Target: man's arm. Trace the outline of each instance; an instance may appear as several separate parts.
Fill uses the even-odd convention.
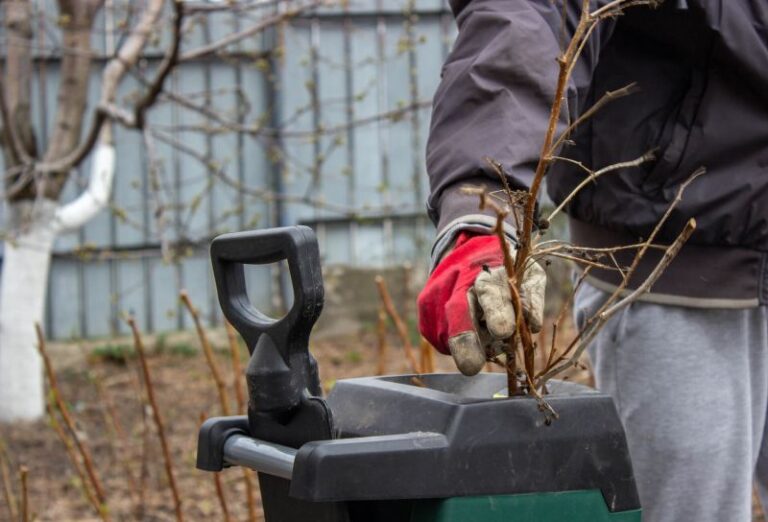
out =
[[[429,212],[438,229],[438,237],[433,250],[433,262],[441,257],[461,230],[491,228],[495,219],[478,210],[478,198],[461,194],[460,189],[464,184],[484,185],[491,191],[501,189],[501,181],[484,158],[489,157],[501,164],[507,173],[510,186],[520,189],[527,188],[538,160],[551,109],[559,69],[556,59],[570,39],[580,16],[581,0],[450,0],[460,33],[443,68],[442,80],[434,97],[434,105],[427,154],[431,193],[428,203]],[[604,21],[596,29],[577,64],[568,93],[568,110],[577,115],[579,101],[584,98],[601,48],[613,29],[613,21]],[[607,0],[592,0],[592,10],[604,4]],[[564,124],[568,116],[564,110],[560,122]]]
[[[513,334],[515,313],[497,237],[488,235],[496,217],[478,211],[478,199],[460,193],[462,184],[485,185],[491,192],[503,187],[494,169],[485,162],[487,156],[502,165],[513,188],[526,189],[538,160],[551,111],[558,72],[557,58],[569,40],[579,18],[582,0],[451,0],[460,33],[443,70],[442,81],[436,93],[427,156],[431,193],[427,207],[439,231],[432,252],[434,270],[419,297],[419,326],[423,335],[441,352],[451,354],[461,372],[470,376],[480,371],[488,357],[498,353],[502,344]],[[613,26],[605,24],[594,33],[575,69],[567,97],[572,115],[579,112],[578,102],[585,95],[603,43]],[[546,277],[543,269],[535,262],[525,272],[521,288],[523,311],[533,332],[541,328]],[[568,116],[564,110],[560,122],[565,125]],[[593,8],[608,0],[593,0]],[[514,232],[509,225],[507,235],[514,240]]]

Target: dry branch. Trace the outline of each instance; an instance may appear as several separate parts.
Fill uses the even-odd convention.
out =
[[[386,364],[388,349],[386,326],[387,316],[383,305],[379,307],[377,317],[377,344],[378,358],[376,375],[384,375],[386,372]]]
[[[421,369],[422,373],[435,373],[435,365],[434,352],[435,350],[432,346],[426,339],[422,337],[420,342],[421,360]]]
[[[625,8],[637,5],[657,5],[657,0],[617,0],[610,3],[611,9],[602,8],[590,13],[590,0],[582,0],[580,17],[568,46],[558,58],[559,71],[554,98],[539,158],[523,213],[522,235],[519,239],[520,247],[516,265],[517,275],[521,276],[532,247],[531,241],[534,224],[535,208],[541,184],[557,149],[562,143],[562,139],[554,140],[560,118],[567,88],[576,63],[587,42],[598,22],[609,13],[618,13]],[[629,86],[607,94],[563,132],[560,138],[564,138],[572,127],[584,121],[611,100],[629,93],[633,87]]]
[[[54,371],[46,349],[46,344],[42,329],[37,322],[35,328],[38,341],[38,350],[43,360],[50,387],[50,392],[55,405],[62,418],[72,440],[83,462],[89,480],[98,501],[98,510],[102,520],[109,520],[108,507],[106,501],[106,496],[95,468],[89,448],[80,438],[73,419],[65,402],[63,401]]]
[[[187,52],[181,55],[180,61],[187,61],[200,58],[218,51],[241,40],[263,31],[270,27],[278,25],[300,14],[305,11],[331,3],[326,0],[314,0],[306,4],[295,7],[285,12],[267,18],[260,21],[256,24],[241,31],[230,34],[216,41],[202,47]]]
[[[555,141],[550,150],[556,151],[579,125],[593,116],[606,105],[616,100],[635,93],[640,90],[634,82],[622,88],[612,91],[606,92],[601,98],[585,111],[573,122],[567,127]],[[588,41],[585,37],[584,42]]]
[[[6,505],[12,520],[17,520],[18,506],[11,483],[11,475],[8,462],[7,453],[4,443],[0,439],[0,473],[2,476],[4,488],[3,489],[4,497],[6,501]]]
[[[535,356],[529,328],[524,319],[522,303],[517,285],[519,279],[516,270],[516,262],[511,250],[503,227],[504,221],[511,210],[499,207],[484,188],[465,187],[461,190],[468,195],[478,195],[480,199],[479,206],[481,210],[490,209],[496,214],[496,222],[493,232],[498,238],[503,257],[503,265],[507,277],[507,281],[515,312],[515,333],[510,339],[506,339],[502,346],[506,359],[505,367],[507,373],[508,397],[518,394],[518,386],[516,352],[516,344],[520,341],[523,347],[523,363],[526,371],[533,371]],[[511,202],[512,194],[508,194]]]
[[[217,496],[220,506],[222,510],[223,520],[226,522],[230,522],[231,519],[225,495],[221,478],[221,473],[216,471],[213,475],[214,483]]]
[[[243,414],[246,409],[245,395],[241,384],[244,379],[240,359],[240,349],[238,341],[238,335],[234,328],[229,322],[225,320],[225,325],[232,359],[233,379],[233,385],[235,392],[238,414]],[[243,466],[242,470],[246,493],[248,512],[248,521],[255,522],[257,518],[256,508],[255,491],[252,472]]]
[[[654,269],[639,287],[613,306],[604,306],[587,323],[564,353],[556,360],[555,364],[561,363],[572,350],[571,355],[562,363],[546,371],[542,376],[538,378],[536,384],[541,387],[550,379],[577,363],[581,355],[595,337],[604,324],[617,312],[638,299],[641,295],[649,290],[657,280],[695,230],[696,224],[694,219],[690,219],[680,234],[667,250]],[[621,293],[622,288],[616,290],[606,303],[607,305]],[[628,275],[623,281],[626,283]]]
[[[94,380],[99,398],[99,402],[103,405],[102,411],[105,423],[111,429],[113,436],[112,444],[110,444],[114,457],[120,464],[125,474],[131,494],[138,500],[138,487],[127,451],[129,444],[128,438],[117,414],[111,395],[106,388],[100,378],[96,377]],[[117,445],[113,443],[117,441]]]
[[[649,238],[636,246],[639,250],[631,266],[627,270],[618,263],[616,253],[631,246],[594,249],[574,246],[562,241],[534,244],[533,235],[536,226],[541,231],[546,230],[553,218],[564,209],[580,190],[601,176],[620,169],[636,167],[655,158],[652,151],[634,160],[613,164],[595,171],[579,161],[555,155],[557,151],[568,139],[571,132],[610,102],[635,91],[635,84],[608,92],[556,135],[563,119],[566,92],[577,61],[599,21],[606,17],[619,14],[623,8],[638,5],[656,5],[656,0],[614,0],[608,8],[590,12],[590,0],[581,0],[581,12],[571,38],[558,58],[559,72],[544,138],[532,182],[528,191],[512,191],[502,165],[490,158],[485,159],[501,179],[508,208],[499,206],[484,188],[463,188],[464,193],[479,195],[480,209],[491,210],[496,217],[496,224],[492,232],[498,236],[515,315],[515,333],[501,345],[505,353],[509,396],[517,391],[519,373],[523,374],[525,391],[538,400],[543,411],[553,419],[557,416],[540,396],[539,389],[546,391],[545,384],[555,369],[562,371],[565,367],[561,362],[570,357],[568,364],[575,364],[578,356],[603,322],[599,314],[587,322],[587,330],[579,333],[561,355],[556,352],[558,325],[566,308],[561,309],[560,315],[553,325],[551,347],[543,369],[536,374],[536,349],[545,354],[544,335],[540,336],[540,347],[534,342],[528,323],[523,313],[523,284],[527,270],[539,259],[558,257],[587,266],[581,282],[592,267],[620,272],[623,280],[619,290],[624,289],[629,282],[640,260],[648,249],[659,248],[653,241],[677,203],[683,190],[699,173],[683,184],[676,199],[664,215]],[[538,220],[535,214],[539,191],[545,175],[553,161],[566,161],[588,174],[546,219]],[[664,251],[662,262],[641,287],[608,310],[612,313],[633,300],[650,287],[692,232],[695,224],[691,221],[676,242]],[[511,212],[517,231],[518,248],[515,257],[511,253],[503,226]],[[619,294],[615,293],[600,312],[613,305]],[[518,352],[524,368],[518,368],[516,362]],[[499,363],[495,356],[489,355],[489,362]],[[565,32],[565,2],[562,27]],[[572,354],[575,346],[578,353]]]
[[[221,472],[213,472],[213,478],[214,486],[219,504],[221,508],[224,521],[226,522],[230,522],[231,518],[221,478]],[[201,412],[200,417],[200,423],[201,425],[206,421],[206,416],[204,412]]]
[[[21,496],[21,522],[29,522],[30,518],[29,514],[28,491],[28,468],[22,465],[19,469],[20,482]]]
[[[240,359],[240,347],[238,341],[238,335],[234,327],[229,322],[225,320],[225,326],[232,360],[233,382],[233,386],[235,394],[238,414],[244,414],[246,404],[244,391],[241,384],[243,377],[242,367]]]
[[[572,65],[578,57],[578,53],[582,39],[589,29],[589,12],[590,0],[582,0],[582,8],[580,19],[567,48],[558,59],[559,71],[555,92],[548,123],[538,162],[523,213],[522,236],[518,238],[520,243],[516,267],[518,279],[522,278],[524,266],[531,249],[531,239],[534,222],[535,207],[540,187],[549,165],[551,156],[554,152],[552,148],[554,138],[560,117],[566,91],[569,81],[569,74]]]
[[[73,466],[79,478],[83,493],[89,503],[93,506],[97,513],[101,513],[100,504],[93,491],[86,473],[81,464],[77,456],[73,443],[64,431],[57,419],[52,404],[52,399],[46,403],[46,408],[48,413],[51,426],[54,430],[64,446],[69,459]]]
[[[114,102],[120,82],[126,72],[136,64],[160,18],[165,0],[149,0],[139,20],[116,54],[105,67],[102,76],[102,86],[99,103],[94,111],[88,133],[80,143],[65,154],[54,158],[46,158],[46,161],[35,164],[35,171],[41,174],[67,171],[79,165],[90,153],[97,141],[104,125],[111,118],[125,123],[125,112],[114,110]],[[161,91],[163,82],[168,74],[161,69],[156,79],[161,84],[156,88]],[[178,40],[181,34],[175,34],[175,38],[171,45],[172,53],[178,54]],[[181,13],[181,2],[173,0],[177,16]],[[147,110],[145,105],[140,111]],[[149,93],[156,89],[150,88]]]
[[[165,431],[164,423],[162,417],[155,395],[154,388],[146,357],[144,346],[137,326],[133,317],[128,317],[127,322],[133,334],[135,348],[139,358],[143,377],[146,388],[148,398],[151,406],[152,414],[158,433],[158,437],[160,441],[163,454],[166,474],[173,497],[176,517],[177,522],[183,522],[182,503],[175,478],[172,458]]]
[[[376,276],[375,281],[385,310],[393,322],[395,326],[404,348],[405,355],[410,365],[412,373],[421,374],[418,362],[415,356],[414,349],[411,343],[406,325],[397,311],[393,303],[387,288],[386,283],[382,276]]]
[[[230,408],[228,396],[225,383],[220,370],[216,361],[214,352],[200,320],[199,313],[192,303],[186,290],[180,291],[180,299],[192,316],[202,347],[208,365],[217,388],[222,414],[226,416],[230,415]]]
[[[638,166],[644,163],[655,160],[655,155],[654,151],[650,151],[642,156],[634,160],[613,164],[593,172],[587,169],[589,176],[580,182],[575,189],[568,194],[563,200],[549,215],[547,219],[550,223],[554,217],[565,208],[566,205],[589,183],[594,181],[602,175],[622,169]]]

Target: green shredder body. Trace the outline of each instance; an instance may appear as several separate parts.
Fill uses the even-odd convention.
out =
[[[550,423],[532,397],[505,397],[506,375],[489,373],[469,378],[458,374],[406,375],[339,380],[327,398],[321,398],[317,365],[308,350],[309,333],[321,310],[323,291],[316,239],[308,227],[289,227],[220,236],[213,241],[211,253],[222,312],[243,337],[252,355],[246,373],[249,396],[248,416],[208,419],[199,431],[197,468],[217,472],[228,466],[243,465],[258,471],[264,512],[267,522],[466,522],[640,522],[640,508],[625,436],[611,397],[574,383],[551,382],[547,401],[560,417]],[[245,288],[243,265],[271,263],[287,259],[293,285],[294,305],[283,319],[273,320],[251,306]]]

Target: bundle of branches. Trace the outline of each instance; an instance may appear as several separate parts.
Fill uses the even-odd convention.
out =
[[[494,232],[498,235],[503,252],[504,266],[515,311],[515,333],[503,343],[503,363],[493,354],[488,354],[488,360],[506,366],[509,396],[527,394],[539,399],[542,407],[552,415],[556,415],[540,397],[547,392],[546,381],[577,365],[581,355],[607,321],[619,311],[648,291],[694,231],[697,223],[691,218],[673,242],[662,247],[654,242],[680,200],[685,189],[694,179],[704,173],[704,169],[697,170],[679,188],[675,197],[649,236],[642,242],[610,248],[593,248],[581,247],[562,240],[545,241],[541,239],[553,217],[562,211],[581,189],[606,174],[654,160],[653,150],[635,159],[594,170],[580,162],[556,155],[575,128],[613,100],[634,92],[634,84],[608,93],[558,133],[558,123],[563,107],[566,92],[575,64],[596,26],[604,19],[620,15],[626,8],[640,5],[655,7],[660,0],[615,0],[592,12],[589,0],[583,0],[579,22],[569,43],[558,58],[559,74],[545,137],[531,187],[528,191],[511,190],[503,166],[490,158],[485,158],[502,180],[504,190],[492,193],[483,188],[465,187],[463,192],[479,196],[481,209],[489,209],[495,212],[497,220]],[[612,270],[620,273],[621,281],[599,310],[584,322],[582,327],[561,351],[556,350],[557,326],[570,300],[566,302],[552,326],[552,341],[547,353],[537,358],[539,351],[547,351],[547,347],[537,345],[532,335],[529,322],[523,311],[523,284],[525,271],[534,263],[547,262],[549,257],[573,261],[583,270],[573,291],[574,294],[593,268]],[[536,210],[536,202],[542,182],[550,166],[554,161],[568,161],[586,172],[585,179],[545,218],[538,218]],[[646,279],[630,290],[629,284],[641,260],[650,249],[663,249],[663,255]],[[516,252],[512,251],[502,226],[509,216],[515,226],[518,243]],[[629,266],[620,266],[616,256],[619,251],[635,253]]]

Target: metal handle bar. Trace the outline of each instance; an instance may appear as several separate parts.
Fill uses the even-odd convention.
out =
[[[271,443],[240,434],[234,434],[227,439],[224,445],[224,459],[228,464],[243,466],[260,472],[290,480],[292,478],[295,459],[297,450],[283,445]]]

